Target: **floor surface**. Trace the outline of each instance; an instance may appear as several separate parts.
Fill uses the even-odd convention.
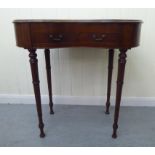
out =
[[[112,129],[114,108],[112,106],[110,115],[104,115],[104,107],[100,106],[88,106],[66,105],[55,105],[54,107],[55,115],[49,115],[49,109],[48,105],[43,105],[43,118],[44,120],[46,137],[42,139],[38,136],[39,134],[37,116],[36,112],[35,105],[12,105],[0,104],[0,147],[14,147],[19,146],[40,147],[40,146],[44,147],[53,146],[58,147],[62,146],[67,147],[79,147],[77,146],[86,147],[106,147],[116,147],[120,146],[123,147],[127,146],[131,147],[140,146],[155,146],[155,107],[121,107],[119,123],[118,139],[111,139]]]

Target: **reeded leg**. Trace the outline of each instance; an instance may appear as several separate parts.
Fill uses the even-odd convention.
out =
[[[113,63],[114,49],[109,49],[109,53],[107,54],[109,54],[108,63],[108,77],[107,92],[107,98],[106,105],[106,109],[105,113],[108,114],[109,114],[110,100],[111,89],[111,85],[112,75]]]
[[[34,91],[36,103],[36,105],[38,116],[39,121],[40,135],[41,138],[45,137],[44,129],[42,128],[44,128],[44,124],[42,118],[42,110],[41,103],[40,88],[39,82],[38,67],[38,62],[37,58],[36,49],[29,49],[30,64],[31,68],[32,78],[33,82],[32,80]]]
[[[50,114],[54,114],[53,108],[52,93],[52,88],[51,75],[51,71],[50,56],[50,50],[49,49],[45,49],[44,53],[45,55],[46,68],[47,76],[48,89],[49,95],[49,102],[50,110]]]
[[[119,112],[121,99],[122,89],[124,77],[124,74],[126,61],[127,54],[126,56],[127,49],[120,49],[120,51],[118,63],[118,68],[117,83],[116,96],[115,111],[114,117],[113,132],[112,137],[115,138],[117,138],[117,132],[118,124]]]

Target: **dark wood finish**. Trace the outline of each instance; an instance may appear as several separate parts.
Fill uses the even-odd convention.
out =
[[[14,20],[16,34],[16,38],[17,46],[27,48],[41,48],[72,47],[82,47],[80,46],[89,47],[94,47],[115,48],[129,48],[138,46],[139,42],[139,38],[141,25],[141,21],[137,20],[87,20],[66,20],[68,21],[62,20],[16,20],[15,22]],[[22,33],[27,34],[23,36],[19,35]]]
[[[27,47],[31,48],[32,47],[31,36],[30,29],[30,25],[25,23],[19,23],[21,24],[16,24],[15,28],[16,36],[16,41],[18,46],[21,47]],[[20,35],[23,34],[25,35]]]
[[[43,128],[44,125],[42,120],[41,101],[39,84],[38,69],[37,60],[36,49],[40,48],[45,49],[45,55],[47,75],[48,87],[49,93],[50,111],[53,112],[52,90],[50,59],[49,48],[74,47],[89,47],[106,48],[110,49],[109,52],[108,82],[107,94],[106,111],[107,115],[109,113],[110,99],[111,86],[112,74],[113,61],[114,49],[120,49],[118,69],[118,73],[116,95],[116,104],[115,109],[113,129],[113,133],[112,137],[115,138],[117,137],[118,119],[121,99],[122,89],[124,74],[126,59],[126,55],[127,49],[130,49],[139,45],[139,42],[141,26],[142,21],[138,20],[16,20],[14,21],[16,40],[16,45],[25,49],[29,49],[30,55],[30,62],[31,66],[34,89],[38,114],[40,131],[41,131],[41,137],[44,137],[44,133]]]
[[[113,62],[114,53],[114,49],[109,49],[108,65],[108,80],[107,91],[107,95],[106,108],[106,112],[104,113],[109,114],[110,101],[111,87],[112,76]]]
[[[35,96],[36,102],[36,106],[38,115],[39,123],[40,133],[40,137],[45,137],[45,134],[43,128],[44,128],[44,124],[42,118],[42,110],[41,103],[40,88],[40,84],[38,72],[38,62],[37,58],[36,49],[29,49],[30,64],[31,68],[32,76],[33,81],[32,81],[34,89]]]
[[[117,133],[118,123],[119,112],[121,100],[122,89],[124,77],[125,68],[126,60],[127,54],[126,56],[127,49],[120,49],[120,51],[118,63],[118,69],[117,82],[116,97],[116,99],[115,112],[114,117],[113,132],[112,137],[115,138],[117,137]]]
[[[53,107],[52,93],[52,89],[51,74],[51,70],[50,55],[50,50],[49,49],[45,49],[44,53],[45,55],[46,68],[47,76],[48,91],[49,93],[49,102],[50,110],[50,114],[54,114]]]

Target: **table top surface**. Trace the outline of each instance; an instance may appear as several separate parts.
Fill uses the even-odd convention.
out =
[[[120,19],[81,19],[79,20],[75,19],[77,20],[70,19],[72,20],[60,19],[24,19],[20,20],[20,19],[18,20],[14,20],[13,23],[31,23],[35,22],[36,23],[47,22],[62,23],[141,23],[144,21],[140,20],[134,20],[130,19],[126,20]]]

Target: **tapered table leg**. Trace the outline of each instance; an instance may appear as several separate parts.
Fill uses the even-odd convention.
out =
[[[45,55],[46,68],[47,76],[48,89],[49,95],[49,100],[50,114],[54,114],[53,107],[52,93],[52,89],[51,74],[51,70],[50,55],[50,50],[49,49],[45,49],[44,53]]]
[[[120,103],[121,101],[122,89],[124,77],[124,74],[126,61],[127,54],[126,56],[127,49],[120,49],[120,51],[118,63],[118,68],[117,83],[116,96],[115,111],[114,116],[113,131],[112,137],[115,138],[117,138],[118,120],[119,116]]]
[[[41,103],[40,88],[38,70],[38,62],[37,58],[36,49],[29,49],[30,64],[31,68],[32,78],[33,82],[32,80],[34,91],[36,103],[36,106],[38,115],[39,123],[40,133],[40,137],[45,137],[44,129],[42,128],[44,128],[44,124],[42,118],[42,110]]]
[[[113,63],[114,49],[109,49],[109,51],[108,56],[109,54],[108,63],[108,77],[107,92],[107,98],[106,105],[106,109],[105,113],[108,114],[109,114],[110,100],[111,89],[111,85],[112,75]]]

